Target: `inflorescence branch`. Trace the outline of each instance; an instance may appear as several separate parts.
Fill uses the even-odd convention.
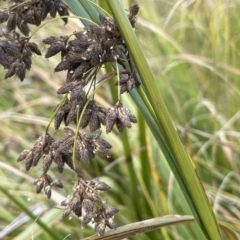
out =
[[[88,163],[97,155],[107,158],[111,157],[110,151],[111,145],[105,140],[101,138],[103,124],[106,129],[106,133],[110,133],[115,125],[119,132],[123,133],[125,128],[131,128],[133,123],[137,122],[136,117],[121,103],[120,94],[131,91],[134,87],[139,85],[135,75],[135,70],[127,49],[117,25],[113,19],[99,14],[100,26],[91,25],[83,31],[75,32],[69,36],[50,36],[42,41],[48,48],[44,58],[50,58],[57,54],[61,54],[61,60],[55,68],[55,72],[66,71],[66,82],[58,89],[57,94],[65,96],[57,108],[44,134],[37,139],[31,149],[26,149],[22,151],[17,161],[25,161],[25,167],[27,171],[38,164],[42,159],[42,175],[34,182],[37,194],[43,190],[47,197],[51,198],[51,191],[53,187],[63,188],[61,181],[50,176],[48,171],[55,163],[60,174],[66,165],[75,172],[77,180],[73,188],[72,197],[63,201],[61,205],[65,207],[62,217],[67,217],[72,212],[78,217],[82,217],[83,225],[93,221],[95,225],[95,230],[99,235],[103,235],[106,227],[117,229],[114,217],[118,210],[110,206],[105,199],[100,199],[99,192],[110,190],[109,186],[97,178],[90,180],[85,180],[75,169],[76,162],[82,161]],[[54,19],[58,13],[66,25],[69,13],[67,5],[61,0],[8,0],[9,7],[0,11],[0,23],[4,24],[0,32],[0,63],[6,71],[5,79],[15,76],[23,81],[27,71],[32,67],[32,54],[42,55],[36,43],[30,41],[30,31],[29,24],[39,26],[49,14]],[[100,86],[117,74],[119,80],[115,83],[119,89],[118,103],[109,108],[104,107],[97,103],[94,96]],[[97,80],[98,74],[105,63],[119,64],[121,67]],[[61,124],[65,125],[63,137],[56,139],[49,133],[49,126],[54,120],[54,128],[58,130]],[[136,16],[139,10],[139,6],[133,3],[128,12],[128,18],[134,29],[136,21]],[[78,128],[74,130],[68,127],[69,124],[76,124]],[[88,132],[82,131],[88,128]]]

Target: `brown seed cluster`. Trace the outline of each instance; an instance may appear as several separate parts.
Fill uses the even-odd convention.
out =
[[[99,17],[101,24],[100,26],[94,26],[92,25],[83,32],[74,33],[74,39],[70,40],[67,36],[53,37],[47,38],[42,42],[50,46],[45,56],[47,58],[56,54],[61,53],[61,62],[56,66],[55,71],[67,71],[66,82],[57,92],[59,94],[71,94],[61,107],[60,111],[56,114],[55,121],[55,129],[58,129],[63,121],[67,126],[72,122],[76,122],[82,111],[87,101],[88,97],[85,90],[86,86],[91,83],[96,87],[95,79],[99,70],[103,64],[117,62],[122,65],[128,54],[128,52],[117,26],[113,19],[100,15]],[[137,123],[136,119],[119,101],[114,108],[105,108],[98,105],[95,100],[91,100],[88,104],[83,116],[81,124],[82,129],[89,126],[91,132],[95,131],[101,127],[101,125],[105,125],[108,134],[115,124],[120,132],[123,133],[125,127],[130,128],[132,123]],[[120,93],[129,92],[136,86],[135,82],[134,73],[128,72],[120,75],[120,81],[116,84],[121,86]],[[136,15],[139,9],[137,5],[131,5],[128,16],[133,28],[135,25]]]
[[[76,163],[81,161],[88,163],[97,155],[107,158],[111,158],[110,151],[111,145],[100,137],[102,132],[101,128],[105,125],[106,133],[110,133],[114,127],[122,134],[126,128],[131,128],[133,123],[137,122],[136,118],[122,103],[120,97],[113,107],[106,108],[96,102],[95,94],[98,84],[102,84],[113,76],[119,75],[119,81],[115,84],[120,88],[119,93],[129,92],[139,84],[132,61],[117,25],[113,19],[100,15],[100,26],[91,25],[82,32],[76,32],[71,36],[50,36],[42,41],[48,47],[45,57],[49,58],[57,54],[61,54],[61,60],[55,68],[55,72],[66,71],[66,82],[58,89],[57,94],[65,96],[53,115],[55,131],[59,129],[63,122],[65,126],[62,137],[56,139],[51,136],[47,129],[45,134],[38,138],[31,149],[22,151],[17,161],[25,161],[25,167],[27,171],[37,165],[42,158],[42,174],[35,182],[37,194],[43,190],[47,197],[51,198],[51,191],[53,187],[63,188],[60,180],[50,178],[49,169],[55,165],[59,173],[63,173],[65,165],[72,169],[78,179],[73,189],[72,197],[61,203],[65,208],[62,216],[67,217],[71,212],[82,219],[84,225],[90,222],[95,223],[95,230],[101,237],[104,233],[106,228],[116,229],[114,215],[119,211],[108,204],[106,199],[101,200],[99,193],[111,189],[108,185],[96,178],[87,182],[75,169]],[[23,82],[26,70],[31,68],[33,54],[42,55],[35,42],[30,42],[28,37],[29,31],[28,24],[40,25],[49,13],[54,18],[57,13],[61,16],[68,16],[67,6],[60,0],[34,0],[30,1],[14,0],[8,10],[0,11],[0,22],[6,22],[6,27],[0,31],[0,63],[7,70],[5,78],[15,75]],[[97,81],[98,74],[104,63],[116,63],[121,65],[123,69],[103,76]],[[139,10],[139,6],[133,3],[128,12],[128,18],[133,28],[136,23],[136,16]],[[21,37],[16,31],[17,27],[25,37]],[[73,131],[73,123],[77,126]],[[67,18],[62,18],[66,24]]]
[[[67,16],[69,15],[67,7],[61,0],[33,0],[29,1],[23,0],[14,1],[9,1],[10,6],[6,9],[0,11],[0,24],[5,23],[4,27],[0,31],[0,64],[7,70],[5,75],[5,79],[9,78],[15,75],[17,77],[22,81],[24,80],[26,71],[30,69],[32,64],[32,55],[34,54],[41,55],[41,52],[35,42],[30,42],[30,38],[28,38],[30,31],[29,24],[39,26],[44,19],[45,19],[49,13],[51,17],[56,17],[57,12],[61,16]],[[67,18],[63,18],[63,22],[67,23]],[[19,29],[20,33],[16,30]],[[24,37],[20,35],[24,35]]]
[[[55,18],[57,13],[61,16],[69,16],[67,5],[61,0],[33,0],[29,1],[23,0],[16,0],[11,2],[10,0],[11,4],[8,9],[0,11],[0,23],[7,22],[5,30],[7,32],[15,31],[17,27],[25,36],[29,36],[30,30],[28,24],[39,26],[43,20],[45,20],[49,13],[51,17]],[[67,18],[63,18],[63,22],[67,23]]]
[[[39,193],[43,190],[46,195],[50,200],[51,197],[51,190],[54,186],[59,188],[63,188],[63,186],[60,180],[53,180],[50,176],[49,174],[43,173],[40,178],[35,180],[34,183],[36,186],[36,192]]]
[[[106,129],[107,133],[111,132],[114,125],[115,123],[120,133],[123,133],[125,127],[130,128],[132,127],[131,123],[137,123],[137,120],[135,116],[131,114],[129,110],[124,107],[123,107],[122,103],[119,103],[113,108],[108,109],[107,115],[106,118]]]
[[[62,61],[56,66],[55,71],[57,72],[65,70],[67,71],[67,77],[66,82],[75,81],[81,81],[85,84],[89,83],[86,79],[89,75],[93,74],[92,69],[95,70],[94,75],[104,63],[109,62],[111,63],[116,61],[121,62],[121,59],[125,59],[126,48],[121,37],[120,33],[117,28],[116,24],[111,20],[100,14],[101,27],[92,25],[83,32],[75,33],[75,39],[67,41],[67,37],[63,36],[59,37],[60,38],[52,37],[48,38],[43,41],[43,43],[50,45],[46,54],[45,57],[49,57],[61,52],[62,57]]]
[[[67,36],[55,37],[50,37],[44,40],[43,43],[50,45],[46,54],[45,57],[48,58],[60,52],[61,52],[62,59],[55,69],[56,72],[66,70],[67,74],[66,82],[77,81],[82,81],[83,86],[87,84],[91,76],[96,76],[101,66],[108,62],[112,63],[117,61],[119,64],[124,65],[124,59],[128,56],[128,52],[116,23],[113,19],[105,17],[106,16],[100,14],[99,18],[101,26],[91,25],[82,32],[78,32],[74,34],[74,39],[70,40]],[[139,6],[135,4],[130,7],[128,17],[133,27],[135,26],[136,16],[139,10]],[[129,84],[128,91],[132,89]]]
[[[102,182],[97,178],[90,181],[87,181],[78,176],[78,180],[74,187],[72,197],[63,201],[61,205],[65,207],[65,209],[62,215],[63,218],[67,217],[70,213],[74,213],[77,217],[82,217],[82,221],[84,225],[90,222],[95,223],[95,233],[96,231],[100,237],[104,234],[106,226],[112,229],[116,229],[117,226],[114,220],[114,216],[118,211],[118,209],[114,208],[107,204],[106,199],[102,200],[99,196],[99,191],[106,191],[110,189],[110,188],[106,183]]]
[[[29,150],[23,150],[19,157],[18,157],[17,161],[21,161],[25,160],[25,166],[27,171],[32,167],[37,165],[41,156],[43,159],[43,173],[47,173],[52,163],[54,162],[57,164],[58,170],[61,174],[63,171],[65,162],[73,170],[73,164],[72,160],[73,154],[73,146],[74,142],[75,134],[73,130],[69,128],[64,128],[64,136],[61,138],[56,140],[52,138],[49,134],[39,137],[36,141],[33,147]],[[94,132],[83,134],[79,133],[77,137],[76,160],[79,161],[90,162],[90,160],[94,158],[96,154],[109,158],[111,156],[109,150],[112,146],[105,140],[100,138],[101,132],[100,128]]]
[[[120,87],[120,93],[123,94],[125,92],[129,92],[134,88],[136,84],[135,85],[135,80],[133,76],[131,75],[133,74],[122,74],[120,77],[120,79],[117,83],[116,81],[116,85],[119,85]]]
[[[0,64],[7,70],[5,75],[5,79],[9,78],[15,75],[22,81],[24,80],[26,71],[30,69],[32,64],[32,56],[34,53],[38,55],[42,55],[37,45],[33,42],[29,42],[27,38],[23,37],[19,38],[18,41],[14,41],[9,37],[8,39],[4,40],[0,39]]]

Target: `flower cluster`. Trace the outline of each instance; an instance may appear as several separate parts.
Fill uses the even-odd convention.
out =
[[[5,75],[5,79],[6,79],[15,75],[22,81],[24,80],[25,76],[25,72],[31,68],[32,62],[32,54],[34,53],[38,55],[42,55],[36,43],[28,41],[28,38],[22,37],[17,41],[12,41],[10,37],[6,40],[1,40],[0,38],[0,63],[7,71]]]
[[[125,92],[130,92],[135,86],[136,81],[135,80],[133,76],[131,75],[133,74],[122,74],[119,81],[115,84],[120,86],[120,93],[123,94]]]
[[[104,198],[103,202],[99,196],[99,191],[106,191],[111,188],[105,183],[100,181],[96,178],[90,181],[87,181],[78,176],[78,180],[74,187],[73,193],[71,198],[65,200],[60,204],[65,207],[65,209],[62,215],[63,218],[67,217],[70,213],[74,213],[77,217],[82,217],[83,224],[87,224],[87,223],[91,222],[95,224],[95,233],[96,231],[100,237],[104,234],[106,226],[112,229],[116,229],[117,226],[114,220],[114,216],[118,211],[118,209],[114,208],[107,204],[107,200]]]
[[[21,161],[25,160],[25,167],[27,171],[33,166],[36,166],[38,163],[42,155],[43,154],[47,154],[49,151],[51,143],[55,140],[48,134],[47,135],[43,136],[45,135],[39,137],[34,144],[33,148],[32,148],[29,150],[23,150],[17,160],[17,161]]]
[[[53,180],[48,174],[44,173],[43,173],[40,178],[35,180],[34,183],[36,186],[36,192],[39,193],[43,190],[44,190],[44,192],[50,200],[51,196],[51,190],[54,186],[59,188],[63,188],[62,182],[59,180]]]
[[[114,29],[114,35],[110,32],[110,28],[107,28],[109,22],[112,22],[102,15],[100,15],[100,20],[105,24],[101,27],[92,25],[83,32],[75,33],[75,39],[67,41],[68,39],[64,36],[58,37],[51,37],[44,40],[43,43],[51,45],[50,46],[45,56],[47,58],[61,52],[62,57],[62,61],[56,66],[55,71],[57,72],[67,70],[67,77],[66,82],[75,81],[75,80],[84,82],[82,84],[86,84],[89,82],[85,79],[93,72],[90,70],[94,69],[98,70],[104,63],[109,62],[114,62],[124,58],[124,54],[126,50],[119,32]]]
[[[110,189],[108,185],[96,178],[89,181],[80,176],[76,169],[76,163],[81,161],[88,163],[97,155],[107,158],[111,158],[110,151],[111,145],[105,140],[100,138],[103,125],[106,129],[106,133],[110,133],[114,127],[122,134],[126,128],[131,128],[133,123],[137,122],[136,117],[122,104],[120,94],[131,91],[134,87],[140,85],[135,73],[135,69],[116,22],[112,19],[99,14],[100,26],[91,25],[83,31],[74,33],[70,36],[50,36],[42,41],[48,47],[45,57],[49,58],[57,54],[61,54],[61,60],[55,68],[55,72],[66,71],[66,82],[58,89],[57,94],[63,95],[63,99],[56,109],[53,117],[55,130],[59,130],[62,122],[65,126],[63,136],[57,139],[50,135],[47,128],[46,133],[38,138],[31,149],[22,151],[17,161],[25,161],[25,167],[27,171],[38,164],[42,158],[42,174],[35,182],[37,194],[43,191],[50,199],[52,187],[62,188],[63,186],[60,180],[51,178],[48,171],[55,164],[59,173],[63,173],[66,164],[74,172],[78,180],[74,187],[72,197],[61,203],[65,208],[62,216],[67,217],[71,212],[82,219],[84,225],[92,221],[95,225],[95,230],[101,237],[104,233],[106,227],[113,229],[117,228],[114,217],[118,210],[108,205],[106,199],[100,200],[99,191],[106,191]],[[68,16],[67,6],[60,0],[34,0],[30,1],[14,0],[9,8],[0,12],[0,23],[6,22],[6,27],[0,31],[0,63],[7,70],[5,78],[15,75],[22,81],[24,81],[26,69],[30,69],[32,62],[31,58],[33,54],[42,55],[36,43],[30,42],[28,24],[40,25],[49,13],[54,18],[57,13],[61,16]],[[119,80],[116,84],[119,89],[118,101],[111,107],[103,107],[96,102],[95,94],[98,87],[112,77],[118,75]],[[120,64],[123,69],[105,75],[97,81],[98,73],[105,62]],[[129,8],[128,17],[131,24],[135,28],[136,16],[139,10],[138,5],[134,4]],[[16,32],[16,27],[20,30],[24,37]],[[67,18],[63,18],[63,22],[67,23]],[[73,129],[73,124],[77,126]]]
[[[111,131],[115,123],[120,133],[123,133],[125,127],[130,128],[132,127],[131,123],[136,123],[137,121],[136,117],[130,113],[130,111],[124,107],[123,107],[122,103],[119,103],[113,108],[108,109],[106,120],[106,129],[107,133],[111,132]]]
[[[67,74],[66,82],[77,81],[81,81],[85,86],[89,80],[89,75],[96,75],[96,73],[104,63],[110,62],[111,63],[116,61],[121,65],[128,54],[128,52],[120,32],[115,21],[100,14],[99,18],[101,24],[100,26],[92,25],[83,32],[78,32],[74,34],[75,39],[71,40],[66,36],[54,37],[50,37],[44,40],[43,43],[50,45],[46,54],[45,57],[48,58],[60,52],[61,52],[62,59],[55,69],[56,72],[66,70]],[[139,9],[137,4],[133,4],[130,8],[128,16],[133,28],[135,25],[135,20]]]
[[[46,0],[34,0],[30,1],[20,0],[16,1],[11,1],[11,5],[8,9],[0,10],[0,23],[5,23],[5,27],[0,30],[0,63],[7,71],[5,75],[5,79],[6,79],[15,75],[22,81],[24,80],[26,71],[30,69],[32,64],[32,55],[34,54],[41,55],[41,52],[35,42],[30,42],[30,38],[28,36],[30,32],[29,24],[39,26],[43,20],[47,17],[48,13],[52,17],[56,17],[57,11],[60,16],[67,16],[69,15],[67,7],[61,0],[54,0],[50,1]],[[17,27],[24,36],[23,38],[17,31]],[[63,22],[67,23],[67,18],[63,18]]]
[[[94,26],[92,25],[83,32],[74,33],[74,39],[72,40],[66,36],[57,37],[53,36],[42,41],[50,47],[44,57],[48,58],[61,52],[61,61],[55,68],[55,72],[67,70],[66,83],[56,92],[59,94],[69,94],[70,96],[62,105],[55,117],[55,129],[59,128],[60,124],[64,121],[65,125],[69,125],[72,121],[76,123],[87,101],[88,97],[85,90],[86,86],[90,83],[96,88],[96,83],[95,78],[99,70],[104,63],[108,62],[112,63],[117,61],[121,65],[126,59],[126,54],[128,57],[128,52],[116,23],[112,19],[99,15],[101,26]],[[95,131],[103,125],[106,126],[107,133],[110,133],[115,123],[119,131],[123,133],[125,127],[130,128],[132,123],[137,123],[136,118],[127,109],[123,107],[120,100],[114,108],[105,108],[98,105],[95,100],[91,100],[88,104],[81,121],[81,127],[84,128],[89,125],[91,133]],[[136,86],[136,80],[133,73],[128,72],[120,76],[120,81],[116,84],[120,85],[120,93],[129,92]],[[135,18],[139,9],[137,5],[131,5],[128,16],[133,28],[135,25]]]
[[[73,130],[69,128],[65,128],[63,137],[56,140],[52,138],[49,134],[39,137],[36,141],[33,147],[29,150],[23,150],[19,157],[18,157],[17,161],[21,161],[25,160],[25,167],[28,171],[32,166],[36,166],[38,163],[40,158],[43,157],[43,173],[47,173],[52,163],[55,162],[57,165],[59,173],[62,173],[65,162],[73,170],[73,164],[72,160],[73,156],[73,149],[75,134]],[[101,132],[100,128],[94,132],[83,134],[79,133],[77,137],[76,146],[76,160],[79,161],[81,160],[89,163],[90,160],[94,158],[96,154],[109,158],[111,156],[109,150],[112,146],[105,140],[100,138]]]
[[[137,123],[137,120],[135,116],[131,114],[129,110],[124,107],[121,102],[117,103],[114,108],[105,108],[97,105],[96,100],[91,100],[87,105],[87,107],[83,115],[80,126],[83,128],[87,127],[89,124],[90,131],[93,132],[100,128],[101,124],[106,126],[106,132],[108,133],[112,131],[114,125],[115,123],[120,133],[124,133],[124,127],[131,128],[131,123]],[[77,112],[79,116],[87,101],[86,94],[84,90],[81,82],[76,81],[72,82],[66,83],[63,87],[58,90],[58,93],[63,94],[70,93],[70,99],[66,100],[55,117],[55,129],[58,129],[63,120],[66,126],[72,121],[76,122],[77,117],[78,119]]]
[[[43,20],[45,20],[49,13],[52,18],[56,17],[57,12],[61,16],[69,16],[68,10],[66,4],[64,4],[62,0],[34,0],[30,1],[22,0],[14,0],[16,1],[11,1],[11,5],[8,9],[0,11],[0,23],[7,22],[5,31],[8,32],[15,31],[17,27],[25,36],[28,36],[30,31],[28,24],[39,26]],[[63,18],[63,22],[67,23],[67,18]]]

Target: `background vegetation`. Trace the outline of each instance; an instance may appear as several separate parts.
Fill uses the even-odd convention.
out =
[[[205,1],[201,0],[191,1],[148,1],[138,0],[137,2],[141,8],[136,29],[136,33],[155,78],[161,86],[162,95],[181,138],[196,166],[201,180],[202,180],[218,222],[240,234],[240,190],[239,186],[240,176],[239,147],[240,135],[239,106],[240,84],[239,80],[240,68],[239,2],[222,0]],[[65,183],[65,188],[54,195],[52,201],[48,201],[43,194],[36,195],[31,177],[37,178],[40,165],[29,172],[25,172],[23,165],[16,162],[17,157],[23,149],[32,147],[34,140],[42,134],[59,100],[56,91],[64,80],[64,75],[52,72],[59,59],[49,61],[44,58],[34,57],[35,65],[22,83],[15,79],[3,80],[4,70],[0,69],[1,80],[0,95],[0,177],[1,185],[10,195],[0,193],[0,230],[0,237],[10,226],[8,235],[3,239],[29,239],[32,235],[34,239],[47,239],[47,232],[38,227],[34,219],[26,219],[26,207],[32,212],[58,234],[59,239],[81,239],[94,233],[90,226],[81,229],[81,222],[75,218],[62,220],[59,203],[63,197],[71,193],[73,182],[71,171],[65,170],[61,177]],[[133,128],[121,135],[116,132],[103,136],[113,144],[111,160],[98,158],[89,165],[84,166],[87,170],[84,174],[90,178],[99,176],[112,187],[107,197],[111,205],[120,209],[116,219],[118,226],[154,217],[172,214],[192,215],[179,187],[175,180],[163,155],[130,97],[126,94],[123,98],[126,106],[139,117],[139,123],[134,125]],[[134,239],[204,239],[196,223],[164,228],[143,235],[139,235]],[[80,29],[82,26],[78,20],[71,20],[65,27],[60,20],[45,26],[33,38],[37,43],[46,36],[67,34]],[[97,100],[106,106],[113,105],[112,91],[115,79],[102,88]],[[132,1],[123,1],[127,9]],[[19,223],[18,228],[14,229],[13,221]],[[50,173],[58,175],[56,168]],[[16,205],[15,197],[22,205]],[[32,209],[39,210],[36,214]]]

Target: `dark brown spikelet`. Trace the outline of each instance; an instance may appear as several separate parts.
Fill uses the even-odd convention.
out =
[[[1,11],[0,16],[0,23],[7,21],[7,32],[14,31],[18,27],[21,32],[27,37],[29,33],[29,29],[28,24],[32,24],[38,26],[40,25],[42,21],[46,18],[49,13],[51,17],[56,17],[57,12],[61,16],[67,16],[63,20],[66,25],[67,21],[67,17],[69,14],[67,6],[62,0],[54,0],[50,1],[46,0],[28,1],[11,1],[15,4],[13,7],[9,6],[8,12],[4,11]]]
[[[81,84],[80,82],[74,81],[75,82],[70,82],[66,83],[60,88],[58,89],[57,93],[60,94],[65,94],[70,92],[71,91],[77,86]]]
[[[64,163],[62,154],[57,150],[53,150],[53,153],[52,154],[53,160],[57,165],[59,173],[62,173],[64,169]]]
[[[136,18],[137,13],[138,15],[139,10],[139,6],[136,4],[132,4],[129,9],[129,12],[128,17],[130,22],[133,28],[134,26],[135,28]]]
[[[135,116],[131,114],[129,110],[124,107],[123,107],[122,103],[118,103],[114,108],[110,108],[107,113],[106,118],[106,131],[107,133],[111,132],[114,125],[115,123],[120,133],[123,133],[125,127],[130,128],[131,128],[132,124],[130,123],[137,123],[137,120]]]
[[[52,151],[49,151],[48,154],[44,154],[43,157],[43,173],[47,173],[53,161],[53,155]]]
[[[15,68],[15,75],[22,81],[24,80],[25,76],[26,64],[23,62],[18,62],[20,63],[16,63]]]
[[[9,41],[10,40],[1,40],[0,38],[0,63],[4,68],[9,69],[10,65],[14,62],[19,55],[19,47],[17,43]]]
[[[28,36],[30,31],[29,27],[28,26],[27,22],[24,21],[20,15],[18,15],[17,18],[17,26],[22,33],[26,36]]]
[[[59,1],[59,4],[57,8],[57,11],[60,16],[69,16],[69,14],[68,10],[67,5],[66,5],[63,3]],[[62,19],[66,25],[68,22],[68,18],[66,17],[67,18],[62,18]]]
[[[79,177],[77,182],[74,187],[74,191],[71,198],[67,200],[62,201],[61,205],[65,207],[65,209],[62,215],[63,218],[69,216],[71,212],[77,216],[83,218],[83,224],[88,224],[91,220],[94,225],[95,223],[95,231],[100,237],[104,234],[106,226],[112,229],[116,229],[117,226],[114,220],[114,216],[118,211],[118,209],[112,207],[108,204],[106,199],[102,200],[99,198],[98,191],[108,191],[110,188],[106,183],[102,182],[97,178],[90,180],[92,181],[87,181]]]
[[[67,5],[61,0],[57,0],[47,1],[49,0],[19,1],[9,1],[9,8],[5,10],[0,10],[0,24],[5,22],[5,26],[1,32],[1,36],[7,40],[0,40],[0,63],[7,70],[5,78],[16,76],[22,81],[25,79],[26,70],[30,70],[32,63],[32,53],[42,55],[36,43],[30,43],[28,38],[21,37],[21,35],[28,36],[30,32],[29,24],[39,26],[49,13],[54,18],[58,12],[60,16],[66,16],[63,20],[67,24],[67,17],[69,15]],[[50,57],[61,51],[62,57],[67,53],[66,44],[67,38],[59,37],[49,48],[46,57]],[[8,50],[12,48],[14,54],[10,53]]]
[[[38,47],[36,43],[32,42],[29,42],[29,47],[32,52],[40,56],[42,55],[41,52]]]
[[[46,58],[48,58],[55,55],[60,52],[65,53],[66,49],[66,45],[68,38],[68,36],[62,36],[58,37],[50,37],[46,39],[43,40],[43,43],[46,44],[50,45],[46,54],[45,55]]]
[[[9,67],[10,63],[8,58],[7,57],[2,46],[0,44],[0,64],[5,68]]]
[[[107,133],[111,132],[113,127],[116,122],[118,115],[117,117],[117,113],[114,108],[110,108],[110,110],[109,108],[106,116],[106,133]]]
[[[6,28],[8,32],[10,32],[14,30],[15,30],[15,29],[17,25],[17,18],[16,14],[11,14],[8,19],[7,25]]]
[[[102,191],[107,191],[111,189],[111,187],[104,182],[102,182],[97,178],[96,178],[92,179],[93,180],[87,182],[90,186],[97,190]]]
[[[33,166],[36,166],[38,163],[40,159],[43,154],[48,154],[51,145],[54,141],[54,139],[48,134],[39,137],[34,144],[33,148],[32,148],[29,150],[23,150],[17,160],[17,161],[21,161],[25,160],[25,167],[27,171]]]
[[[89,125],[91,133],[92,132],[93,132],[100,128],[102,123],[104,125],[105,125],[106,113],[106,109],[99,106],[98,106],[94,100],[91,100],[88,105],[87,108],[84,113],[80,126],[83,128],[87,127]]]
[[[43,190],[45,194],[48,198],[51,198],[51,191],[53,187],[63,188],[63,186],[60,180],[53,180],[48,174],[44,173],[43,173],[40,178],[35,180],[34,183],[36,186],[36,193],[40,193]]]
[[[129,9],[129,15],[132,16],[136,16],[138,13],[140,8],[139,7],[137,4],[132,4]]]
[[[5,79],[9,78],[15,75],[22,81],[24,80],[25,76],[26,64],[23,62],[19,62],[21,61],[17,60],[11,64],[8,70],[5,75]]]
[[[61,123],[64,119],[65,113],[64,111],[60,110],[56,115],[54,119],[54,127],[56,130],[60,127]]]
[[[19,156],[17,160],[18,162],[23,160],[26,159],[30,151],[30,150],[25,149],[25,150],[22,151]]]
[[[99,236],[103,236],[104,235],[106,226],[107,226],[112,229],[116,229],[117,227],[117,226],[114,220],[114,216],[119,210],[115,208],[114,208],[107,204],[107,200],[105,198],[104,203],[104,204],[96,210],[94,217],[95,227],[95,231]]]
[[[7,70],[6,74],[5,75],[5,79],[9,78],[15,75],[22,81],[24,80],[26,72],[26,70],[31,68],[32,62],[32,53],[36,53],[37,55],[41,55],[41,53],[39,49],[36,44],[32,42],[28,42],[28,38],[20,38],[17,42],[15,41],[4,40],[0,40],[0,52],[2,53],[0,57],[0,64],[2,64]]]
[[[120,81],[117,82],[116,85],[120,85],[120,93],[123,94],[125,92],[130,92],[135,86],[135,81],[133,77],[130,75],[126,74],[124,76],[123,74],[120,78]]]
[[[98,138],[94,139],[93,138],[94,153],[109,158],[111,157],[111,155],[109,151],[109,150],[112,146],[106,141],[102,139]]]
[[[0,11],[0,24],[6,22],[7,21],[9,17],[9,13],[7,11],[1,10]]]

